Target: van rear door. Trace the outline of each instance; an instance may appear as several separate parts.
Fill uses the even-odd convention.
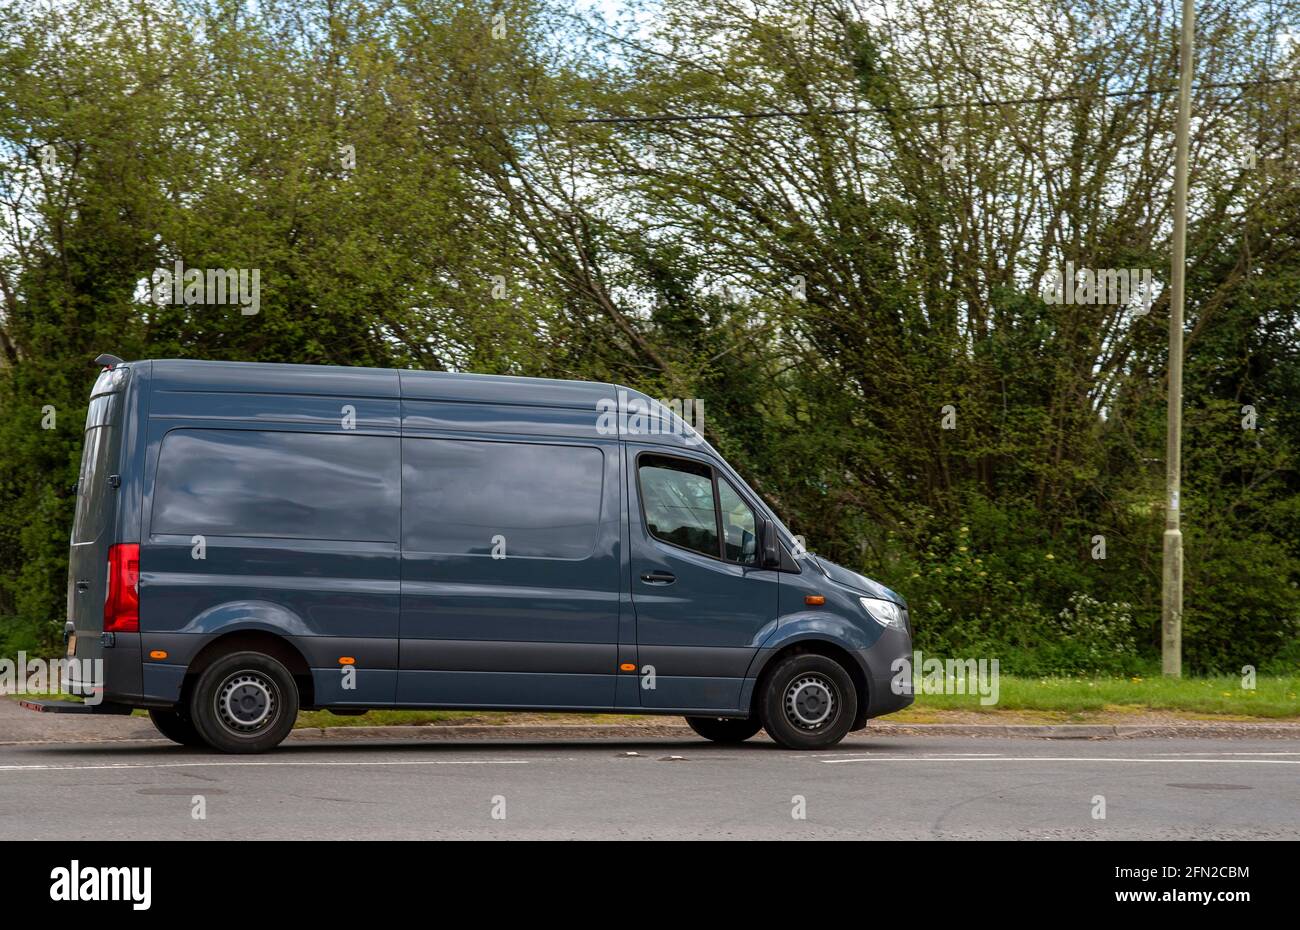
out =
[[[66,654],[79,660],[98,660],[103,658],[102,634],[108,579],[109,550],[114,540],[118,475],[125,392],[130,369],[120,366],[101,372],[94,385],[86,419],[80,468],[76,491],[76,507],[70,546],[67,606],[67,616],[72,626]],[[88,694],[93,681],[71,689],[75,693]],[[77,666],[89,668],[84,661],[78,661]]]

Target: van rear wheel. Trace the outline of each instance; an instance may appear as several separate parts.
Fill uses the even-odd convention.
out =
[[[161,709],[149,709],[149,717],[160,733],[168,739],[183,746],[198,747],[206,746],[206,743],[189,717],[175,710]]]
[[[849,730],[857,714],[858,698],[852,679],[840,664],[823,655],[804,653],[786,657],[766,676],[761,704],[764,727],[771,738],[783,748],[800,750],[828,748],[839,742]]]
[[[754,717],[746,719],[707,717],[686,717],[687,724],[701,737],[721,744],[738,744],[755,735],[762,727],[762,721]]]
[[[190,713],[199,733],[210,746],[227,753],[260,753],[278,746],[292,729],[299,707],[299,698],[293,677],[283,665],[272,657],[256,652],[238,652],[219,658],[202,672],[191,696]]]

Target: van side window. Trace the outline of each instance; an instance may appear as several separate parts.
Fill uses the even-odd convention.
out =
[[[651,534],[662,541],[717,558],[719,551],[712,471],[708,466],[682,460],[655,456],[641,456],[638,467],[641,493],[647,526]]]
[[[157,534],[232,536],[387,542],[397,542],[400,490],[398,439],[378,436],[211,429],[179,429],[168,432],[162,444],[154,490],[151,530]]]
[[[599,448],[583,446],[427,438],[403,439],[403,549],[444,555],[582,560],[591,556],[599,538],[603,488],[604,456]]]
[[[725,479],[718,478],[718,490],[726,560],[745,565],[757,565],[757,523],[753,511]]]

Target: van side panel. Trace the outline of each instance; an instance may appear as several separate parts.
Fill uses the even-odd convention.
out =
[[[530,423],[527,407],[406,401],[404,405],[401,661],[397,701],[400,705],[429,706],[610,709],[613,705],[617,670],[621,583],[619,445],[616,436],[603,439],[594,434],[595,411],[538,407]]]
[[[220,393],[235,394],[260,392],[264,394],[309,397],[336,397],[343,403],[366,398],[396,399],[400,394],[398,371],[385,369],[289,364],[276,364],[168,359],[153,361],[154,390],[206,394]]]
[[[482,404],[406,401],[405,429],[410,433],[424,433],[442,431],[500,434],[519,437],[530,436],[551,438],[558,437],[588,439],[594,436],[594,411],[526,405]]]
[[[400,447],[397,400],[363,396],[201,391],[174,379],[156,379],[151,404],[141,546],[141,630],[146,701],[178,701],[185,669],[204,646],[228,632],[261,630],[288,639],[312,669],[316,706],[391,704],[396,691],[399,596]],[[374,380],[363,369],[361,381],[341,381],[374,390]],[[355,658],[354,673],[345,673],[338,659]],[[148,657],[154,650],[167,653],[165,660]],[[221,375],[220,365],[197,367]]]
[[[400,377],[400,396],[405,400],[413,402],[434,400],[470,404],[516,404],[534,407],[596,412],[601,401],[615,396],[613,386],[602,383],[539,378],[405,370],[390,373]]]

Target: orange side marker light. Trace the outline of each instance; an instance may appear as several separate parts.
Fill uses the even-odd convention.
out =
[[[634,663],[622,663],[619,670],[627,672],[635,671],[636,667]]]
[[[805,595],[805,604],[811,606],[821,606],[825,604],[825,597],[821,595]]]
[[[356,661],[354,657],[348,656],[343,656],[338,660],[341,665],[354,665]]]
[[[149,654],[152,659],[160,660],[168,658],[168,653],[163,650],[152,650]]]

